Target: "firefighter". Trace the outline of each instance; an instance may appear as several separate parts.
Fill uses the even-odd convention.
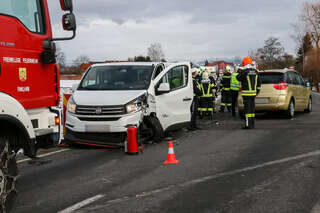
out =
[[[221,96],[221,101],[220,112],[224,112],[225,107],[227,106],[228,111],[231,112],[231,101],[232,103],[231,96],[230,88],[231,78],[231,70],[230,66],[227,66],[225,72],[222,77],[222,79],[220,85],[221,91],[222,89]]]
[[[199,104],[199,99],[202,94],[200,89],[200,85],[196,79],[198,71],[195,67],[192,71],[193,83],[193,87],[194,95],[191,107],[191,120],[189,129],[190,131],[194,131],[198,129],[200,129],[197,125],[196,119],[197,119],[198,108]]]
[[[236,115],[235,108],[236,110],[238,96],[240,87],[240,83],[236,78],[240,71],[240,66],[235,73],[232,73],[231,78],[231,83],[230,87],[232,100],[232,117],[235,117]]]
[[[204,115],[208,115],[211,120],[213,120],[214,102],[215,84],[211,82],[210,78],[209,80],[209,75],[207,71],[204,71],[202,76],[202,80],[200,86],[200,90],[201,88],[202,95],[200,99],[200,110],[202,114],[202,118]]]
[[[257,71],[253,65],[252,59],[249,57],[245,57],[243,60],[242,67],[243,65],[243,70],[238,74],[236,78],[240,81],[242,87],[242,91],[241,91],[243,99],[245,115],[245,125],[242,129],[250,129],[254,128],[255,124],[255,98],[257,94],[259,94],[261,87],[261,83],[258,71]]]

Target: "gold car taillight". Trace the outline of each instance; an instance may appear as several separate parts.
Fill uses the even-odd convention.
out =
[[[277,90],[286,90],[288,88],[288,84],[283,82],[279,83],[277,83],[272,86]]]

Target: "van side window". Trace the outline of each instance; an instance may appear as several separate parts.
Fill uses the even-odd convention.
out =
[[[161,82],[165,82],[164,78],[167,80],[170,85],[170,89],[171,91],[179,89],[187,86],[188,82],[188,71],[189,73],[188,67],[184,66],[178,66],[173,68],[162,78]]]

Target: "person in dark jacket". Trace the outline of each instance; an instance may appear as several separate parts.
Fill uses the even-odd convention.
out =
[[[192,73],[193,81],[193,89],[194,95],[192,103],[190,110],[191,110],[191,120],[189,129],[190,131],[194,131],[200,129],[197,125],[197,116],[199,104],[199,99],[202,95],[201,88],[200,90],[200,85],[196,79],[195,79],[197,75],[197,69],[193,69]]]
[[[230,67],[226,67],[226,70],[223,76],[220,84],[221,92],[221,97],[220,112],[224,112],[225,108],[226,106],[228,110],[230,113],[231,111],[231,101],[232,103],[231,96],[230,86],[231,84],[231,69]]]
[[[236,77],[238,81],[240,81],[242,89],[241,93],[243,98],[245,117],[245,125],[242,129],[251,129],[255,127],[255,98],[257,94],[259,94],[261,87],[261,82],[260,77],[258,71],[254,68],[252,60],[250,57],[245,57],[243,60],[242,67],[243,65],[243,69]]]

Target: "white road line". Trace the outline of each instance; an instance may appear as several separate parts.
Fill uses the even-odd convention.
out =
[[[58,150],[53,152],[47,153],[37,156],[39,158],[45,157],[48,156],[59,153],[71,150],[69,149],[60,149],[62,150]],[[26,161],[30,161],[33,159],[27,158],[25,159],[24,159],[17,161],[17,163],[28,162]]]
[[[93,197],[89,198],[74,205],[63,210],[58,212],[59,213],[70,213],[75,211],[83,207],[100,199],[104,197],[106,195],[100,195],[102,194],[98,195],[97,195]]]
[[[237,174],[254,170],[270,166],[284,163],[309,157],[317,156],[320,155],[320,150],[316,150],[316,151],[311,152],[291,157],[289,157],[277,160],[271,161],[254,166],[248,167],[227,172],[225,172],[213,175],[207,176],[182,183],[178,184],[170,185],[164,188],[162,188],[140,193],[133,196],[124,196],[124,197],[106,201],[104,205],[100,205],[90,208],[90,210],[95,210],[99,209],[104,208],[113,204],[120,203],[126,201],[130,199],[139,198],[150,196],[156,194],[174,189],[174,188],[181,187],[181,188],[186,187],[197,184],[223,177]],[[317,211],[319,206],[316,206]],[[311,212],[314,213],[316,212]],[[320,209],[319,212],[320,213]]]

